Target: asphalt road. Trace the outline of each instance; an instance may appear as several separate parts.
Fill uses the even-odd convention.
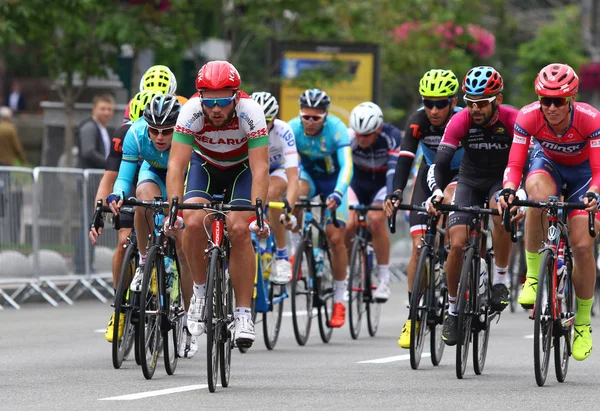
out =
[[[74,307],[61,306],[57,309],[43,304],[27,304],[19,311],[7,308],[0,313],[0,410],[101,410],[122,408],[129,409],[246,409],[250,410],[301,409],[421,409],[426,410],[455,408],[466,409],[575,409],[581,407],[597,409],[600,398],[600,355],[597,351],[583,363],[571,360],[566,383],[556,382],[552,363],[545,388],[537,387],[533,372],[533,323],[523,311],[514,314],[504,313],[498,324],[493,324],[487,360],[483,375],[475,376],[470,357],[465,380],[457,380],[455,374],[455,347],[447,347],[440,365],[434,368],[427,357],[422,359],[419,371],[410,369],[408,351],[397,347],[396,339],[407,314],[405,282],[392,284],[393,298],[384,306],[380,328],[375,338],[368,337],[365,322],[358,341],[351,340],[347,325],[335,331],[330,344],[322,344],[315,321],[307,345],[300,348],[294,339],[290,316],[284,317],[282,333],[274,351],[267,351],[262,340],[262,329],[257,327],[258,336],[254,347],[247,354],[233,353],[230,388],[218,387],[215,394],[209,393],[206,380],[206,344],[203,338],[199,354],[191,360],[180,360],[174,377],[166,375],[161,361],[152,380],[146,380],[133,360],[126,361],[120,370],[114,370],[111,360],[111,345],[104,340],[103,332],[112,308],[95,301],[78,301]],[[593,323],[598,329],[599,319],[593,318]]]

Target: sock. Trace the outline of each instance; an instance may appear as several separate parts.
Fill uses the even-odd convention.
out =
[[[344,294],[346,290],[345,282],[344,280],[340,281],[335,280],[334,297],[334,303],[341,302],[343,302],[344,296]]]
[[[241,316],[244,317],[248,317],[246,318],[251,319],[252,311],[251,313],[251,308],[247,307],[236,307],[235,310],[234,314],[234,318],[237,318]]]
[[[187,315],[187,311],[184,311],[183,320],[183,327],[187,327],[188,326]]]
[[[205,291],[206,285],[204,284],[199,285],[195,283],[194,284],[193,288],[194,296],[197,298],[201,298],[205,296]]]
[[[389,265],[378,264],[379,273],[378,276],[379,277],[379,281],[386,284],[389,283],[390,279]]]
[[[575,325],[587,325],[591,324],[591,310],[593,303],[593,298],[585,300],[578,297],[576,297],[577,303],[577,309],[575,319]]]
[[[500,267],[495,264],[494,265],[494,274],[493,285],[499,284],[503,284],[508,287],[510,283],[507,273],[507,268],[509,267]]]
[[[450,315],[456,316],[457,315],[456,310],[456,301],[457,297],[448,295],[448,300],[449,304],[448,313]]]
[[[285,259],[283,260],[288,260],[288,258],[287,247],[286,247],[282,249],[278,248],[276,250],[276,259],[278,260]]]
[[[532,253],[528,251],[525,251],[527,267],[527,272],[526,277],[529,278],[538,279],[540,269],[541,261],[541,255],[536,252]]]
[[[145,265],[146,259],[146,255],[142,255],[140,252],[139,257],[139,265],[141,266]]]

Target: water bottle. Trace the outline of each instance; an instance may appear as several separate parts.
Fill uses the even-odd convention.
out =
[[[320,277],[323,275],[324,267],[324,260],[325,258],[324,251],[318,247],[313,250],[314,255],[315,265],[315,273],[316,277]]]
[[[261,263],[262,273],[263,279],[269,279],[272,266],[272,261],[273,257],[271,253],[269,252],[263,252],[261,256]]]
[[[564,260],[564,249],[565,243],[564,239],[560,239],[559,246],[557,254],[557,280],[558,284],[557,293],[557,298],[564,299],[565,278],[566,276],[564,275],[566,268]]]
[[[170,293],[173,287],[174,277],[176,277],[175,273],[176,271],[176,264],[174,260],[167,256],[165,256],[164,259],[165,270],[166,276],[166,291]]]
[[[488,275],[488,268],[486,263],[484,259],[480,257],[480,266],[479,289],[479,295],[480,295],[482,299],[482,303],[485,302],[485,298],[487,298],[486,289],[487,289]]]

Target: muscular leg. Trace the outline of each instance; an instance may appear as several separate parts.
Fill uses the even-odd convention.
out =
[[[128,242],[127,239],[131,233],[132,229],[128,228],[121,228],[118,233],[118,244],[114,252],[112,260],[112,265],[113,283],[115,289],[118,283],[125,253]]]

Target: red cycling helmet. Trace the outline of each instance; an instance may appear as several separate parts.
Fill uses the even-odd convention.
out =
[[[209,90],[232,89],[238,89],[241,83],[241,79],[237,70],[232,64],[226,61],[212,61],[205,64],[199,71],[196,80],[196,86],[197,90]]]
[[[575,96],[578,90],[579,83],[579,79],[573,68],[566,64],[554,63],[543,68],[539,73],[535,81],[535,90],[537,95],[545,97],[570,97]]]

